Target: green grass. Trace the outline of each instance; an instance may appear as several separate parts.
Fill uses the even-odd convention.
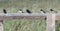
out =
[[[60,31],[60,21],[57,21],[56,24],[56,31]]]
[[[41,22],[39,19],[35,20],[37,19],[33,20],[23,19],[19,20],[15,19],[16,20],[5,20],[4,23],[4,31],[46,31],[46,21],[45,20],[41,20]]]

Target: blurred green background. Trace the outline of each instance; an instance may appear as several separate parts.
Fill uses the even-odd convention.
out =
[[[60,12],[60,0],[0,0],[0,13],[3,13],[3,11],[1,10],[6,9],[8,13],[18,13],[18,12],[20,8],[26,13],[26,10],[27,8],[31,10],[31,11],[37,13],[35,12],[39,13],[40,11],[38,10],[42,9],[46,11],[49,11],[50,7],[51,8],[59,12]],[[45,25],[46,21],[44,20],[40,21],[42,20],[35,20],[33,19],[32,21],[28,21],[28,19],[22,19],[22,21],[20,20],[15,19],[17,20],[8,20],[7,18],[4,22],[4,31],[45,31],[46,29],[46,23]],[[60,31],[60,25],[58,24],[60,24],[59,20],[56,24],[56,31]]]
[[[50,9],[51,8],[60,12],[60,6],[59,8],[60,4],[60,0],[0,0],[0,11],[1,9],[1,12],[4,7],[7,11],[12,13],[15,12],[15,13],[18,12],[18,11],[21,7],[25,13],[25,9],[27,8],[31,10],[33,12],[38,12],[39,14],[39,11],[41,8],[45,10],[45,11]]]

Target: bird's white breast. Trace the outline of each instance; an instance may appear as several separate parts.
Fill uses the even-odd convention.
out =
[[[22,11],[19,11],[19,13],[22,13]]]
[[[43,14],[44,14],[42,10],[40,13]]]

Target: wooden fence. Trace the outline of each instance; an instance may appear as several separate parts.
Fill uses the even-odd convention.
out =
[[[4,13],[0,14],[0,31],[4,31],[3,28],[3,20],[6,19],[24,19],[22,18],[31,19],[42,19],[46,17],[47,18],[46,21],[46,25],[47,23],[46,27],[46,31],[55,31],[55,20],[60,20],[60,16],[59,13],[55,14],[56,13],[46,13],[46,14],[34,13],[30,14],[26,13],[13,13],[3,14]]]

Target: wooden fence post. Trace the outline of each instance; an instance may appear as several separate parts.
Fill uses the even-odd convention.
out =
[[[0,31],[3,31],[3,18],[4,17],[0,16]]]
[[[54,14],[50,13],[52,14],[47,14],[47,18],[46,25],[47,23],[46,27],[46,31],[55,31],[55,14],[53,13]]]
[[[1,21],[0,24],[0,31],[3,31],[3,25]]]

